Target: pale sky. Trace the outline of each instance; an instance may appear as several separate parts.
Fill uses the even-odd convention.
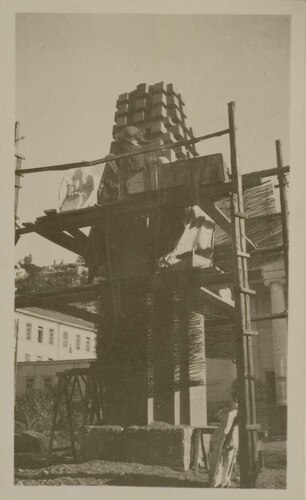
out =
[[[21,122],[21,134],[27,136],[18,149],[26,157],[23,168],[97,159],[109,153],[117,96],[122,93],[131,91],[140,83],[152,84],[161,81],[172,83],[180,89],[186,108],[187,122],[197,136],[227,128],[227,102],[236,101],[242,172],[275,167],[275,139],[281,139],[285,163],[289,164],[289,74],[290,20],[287,16],[227,15],[172,15],[72,14],[18,14],[16,22],[16,119]],[[44,210],[57,207],[58,192],[63,173],[41,173],[24,175],[19,200],[19,222],[34,221]],[[66,262],[75,261],[77,256],[38,236],[30,234],[21,237],[16,248],[16,260],[32,252],[34,262],[40,265],[62,259]],[[229,165],[227,136],[201,143],[198,148],[199,154],[223,153],[225,160]],[[98,178],[102,167],[96,167]]]

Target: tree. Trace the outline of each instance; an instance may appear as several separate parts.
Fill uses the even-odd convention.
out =
[[[65,264],[62,263],[57,265],[39,267],[32,263],[32,259],[31,256],[26,256],[24,260],[19,262],[20,268],[24,269],[26,272],[25,276],[16,276],[16,288],[18,294],[32,293],[44,290],[60,288],[65,288],[79,286],[87,283],[88,275],[87,269],[83,268],[79,273],[80,262]]]

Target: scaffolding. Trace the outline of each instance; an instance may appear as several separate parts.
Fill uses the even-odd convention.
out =
[[[251,317],[250,296],[257,293],[249,288],[248,259],[255,254],[284,253],[286,277],[288,281],[288,222],[287,185],[286,175],[290,169],[283,165],[280,140],[276,142],[277,167],[242,175],[240,171],[235,103],[231,101],[228,105],[228,129],[194,138],[145,150],[145,153],[195,144],[198,142],[225,135],[229,136],[231,170],[229,180],[216,184],[199,184],[195,182],[193,186],[168,187],[163,189],[162,203],[185,206],[198,205],[230,236],[232,245],[232,272],[217,273],[211,278],[211,282],[231,284],[234,297],[233,315],[222,323],[235,325],[238,387],[240,488],[254,488],[259,469],[258,446],[258,437],[259,427],[256,422],[255,377],[253,362],[252,341],[257,332],[252,330],[250,322],[271,319],[287,318],[287,310],[277,314],[265,314],[261,316]],[[86,254],[87,237],[80,228],[105,221],[106,214],[110,211],[114,213],[146,214],[154,212],[159,194],[159,173],[158,168],[155,172],[157,189],[130,195],[117,201],[107,201],[101,205],[60,213],[55,210],[46,210],[44,216],[36,219],[35,223],[24,223],[22,228],[16,227],[16,243],[23,234],[34,232],[61,246],[82,256]],[[283,245],[258,249],[246,234],[246,218],[243,203],[243,192],[245,188],[259,184],[262,178],[277,176],[280,196]],[[48,291],[16,298],[16,307],[28,307],[32,305],[60,308],[66,303],[96,297],[103,292],[103,283],[71,289]],[[108,156],[97,160],[35,168],[21,169],[17,167],[15,171],[17,194],[20,186],[20,175],[49,171],[60,171],[103,164],[110,160]],[[65,390],[69,421],[71,421],[67,380],[68,374],[59,374],[59,396]],[[214,203],[224,197],[230,198],[231,215],[230,220]],[[67,306],[65,311],[88,320],[93,320],[92,313],[85,311],[76,312],[75,308]],[[218,295],[201,288],[204,293],[204,300],[223,301]],[[132,157],[143,152],[142,151],[111,156],[113,160]],[[201,157],[183,161],[187,168],[192,163],[201,162]],[[213,324],[220,325],[220,320],[216,319]],[[76,373],[70,376],[77,380]],[[178,161],[171,165],[175,169]],[[203,282],[207,284],[204,272]],[[201,271],[197,273],[201,281]],[[73,429],[70,437],[73,442]]]

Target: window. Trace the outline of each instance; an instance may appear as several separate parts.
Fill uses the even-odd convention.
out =
[[[44,327],[40,326],[38,328],[38,343],[42,343],[43,341],[43,328]]]
[[[54,344],[54,329],[49,329],[49,344],[52,345]]]
[[[81,337],[82,336],[78,335],[76,337],[76,350],[80,350],[81,344]]]
[[[53,358],[48,358],[48,361],[53,361]]]
[[[37,361],[42,361],[42,356],[37,356]]]
[[[86,337],[86,351],[88,351],[89,353],[90,349],[90,338],[88,337]]]
[[[50,390],[52,387],[52,378],[50,377],[44,377],[43,382],[44,390]]]
[[[32,326],[30,323],[27,323],[26,326],[26,340],[31,340]]]
[[[63,347],[66,348],[68,347],[68,334],[67,332],[63,332]]]
[[[25,361],[30,361],[30,355],[29,354],[25,354]]]
[[[34,377],[26,377],[25,380],[25,387],[26,391],[32,390],[34,387]]]

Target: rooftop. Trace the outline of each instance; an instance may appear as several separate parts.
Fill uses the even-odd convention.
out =
[[[84,328],[88,329],[95,330],[95,324],[91,322],[83,320],[67,314],[60,312],[52,310],[35,307],[29,307],[22,309],[17,309],[18,312],[26,314],[31,314],[43,317],[55,321],[62,323],[67,323],[72,324],[80,328]]]

